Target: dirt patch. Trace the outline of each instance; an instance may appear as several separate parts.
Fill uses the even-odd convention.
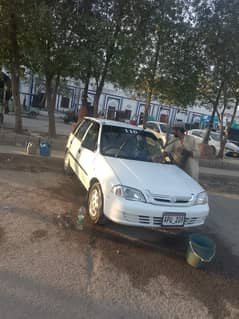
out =
[[[3,240],[4,236],[5,233],[2,227],[0,227],[0,244]]]
[[[44,189],[51,193],[54,197],[60,200],[68,201],[73,203],[73,205],[79,207],[86,204],[86,191],[83,186],[75,176],[71,177],[65,176],[65,177],[64,181],[54,187],[47,187]]]
[[[0,154],[0,169],[4,169],[21,171],[36,172],[36,173],[41,172],[45,172],[49,171],[56,172],[63,172],[63,161],[62,159],[54,158],[49,157],[49,158],[44,157],[40,157],[28,155],[29,156],[23,155],[18,155]]]
[[[33,231],[30,238],[31,241],[34,242],[41,239],[46,238],[48,234],[48,231],[44,229],[40,229]]]

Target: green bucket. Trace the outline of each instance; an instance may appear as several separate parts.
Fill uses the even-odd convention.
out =
[[[215,255],[216,251],[216,246],[215,242],[210,239],[206,236],[198,234],[193,234],[189,236],[189,240],[187,252],[186,257],[188,264],[192,266],[193,267],[198,268],[202,267],[205,263],[211,262],[211,261]]]

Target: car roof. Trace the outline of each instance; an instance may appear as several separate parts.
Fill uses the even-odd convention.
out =
[[[123,122],[116,121],[112,120],[97,118],[89,117],[85,117],[85,119],[88,119],[96,122],[102,125],[108,125],[113,126],[126,128],[131,129],[143,130],[143,128],[130,124]]]
[[[158,124],[169,125],[167,123],[156,121],[147,121],[147,123],[153,123]]]

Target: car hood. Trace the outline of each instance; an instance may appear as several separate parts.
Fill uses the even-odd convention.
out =
[[[152,194],[171,195],[175,195],[182,196],[196,194],[204,190],[196,181],[183,171],[174,165],[168,164],[163,164],[139,161],[121,159],[117,158],[107,158],[106,160],[118,178],[121,184],[127,186],[146,191]]]

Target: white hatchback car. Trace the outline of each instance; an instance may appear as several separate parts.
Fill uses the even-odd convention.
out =
[[[101,119],[85,118],[70,135],[67,143],[64,164],[65,171],[69,173],[73,170],[88,192],[88,213],[92,222],[101,224],[106,221],[106,217],[114,222],[126,225],[149,227],[178,228],[185,228],[203,225],[209,212],[208,199],[207,193],[196,181],[175,165],[152,162],[155,157],[161,154],[161,145],[157,139],[152,133],[129,124]]]
[[[209,140],[209,144],[213,149],[214,154],[217,155],[220,149],[220,133],[216,132],[211,132],[210,135]],[[239,157],[239,146],[229,141],[227,141],[225,146],[224,153],[225,156],[234,157]],[[206,130],[198,129],[194,129],[190,130],[186,133],[194,137],[194,138],[197,144],[202,143],[204,137],[206,133]]]
[[[157,138],[164,147],[166,143],[166,138],[167,134],[168,126],[166,123],[155,121],[147,121],[145,124],[145,128],[152,132]],[[169,140],[171,140],[173,136],[173,128],[170,128],[169,131]],[[141,126],[142,128],[142,125]]]

